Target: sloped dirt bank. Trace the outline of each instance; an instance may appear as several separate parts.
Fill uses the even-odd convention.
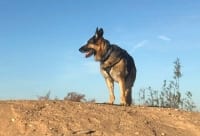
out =
[[[87,103],[83,103],[64,101],[0,101],[0,136],[74,136],[78,135],[105,136],[173,136],[200,136],[200,113],[180,111],[182,110],[162,108],[146,107],[132,106],[128,107],[112,105],[101,104]]]

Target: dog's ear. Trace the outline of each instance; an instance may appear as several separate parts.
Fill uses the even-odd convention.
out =
[[[102,37],[104,32],[102,28],[100,28],[98,32],[98,36],[101,37]]]
[[[102,37],[103,36],[103,32],[104,33],[102,28],[98,29],[98,26],[96,29],[95,38],[97,39]]]
[[[97,26],[95,34],[95,39],[99,38],[98,37],[98,31],[99,31]]]

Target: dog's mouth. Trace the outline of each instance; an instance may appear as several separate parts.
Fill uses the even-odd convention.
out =
[[[85,57],[87,58],[91,56],[96,54],[95,50],[91,48],[89,48],[81,47],[79,50],[80,52],[85,53]]]
[[[95,50],[91,49],[86,52],[85,53],[85,57],[87,58],[93,55],[95,55]]]
[[[85,57],[87,58],[93,55],[94,54],[95,56],[95,51],[93,49],[89,49],[89,50],[85,52]]]

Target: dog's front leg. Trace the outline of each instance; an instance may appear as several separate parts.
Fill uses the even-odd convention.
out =
[[[106,77],[108,78],[105,78],[106,83],[109,90],[109,96],[110,94],[109,99],[109,103],[112,104],[113,104],[115,100],[114,91],[114,81],[110,78]]]
[[[122,79],[119,81],[120,93],[120,104],[123,105],[127,105],[126,100],[126,98],[125,95],[126,97],[125,90],[126,92],[125,87],[125,83],[124,79]]]

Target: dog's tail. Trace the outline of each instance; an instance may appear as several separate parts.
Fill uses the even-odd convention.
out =
[[[136,71],[137,73],[134,61],[132,57],[127,54],[129,56],[125,59],[128,61],[127,64],[127,71],[128,73],[125,79],[126,81],[126,101],[128,105],[131,105],[132,103],[132,86],[133,86],[136,79]]]
[[[128,88],[126,90],[126,103],[130,106],[132,103],[132,87]]]

